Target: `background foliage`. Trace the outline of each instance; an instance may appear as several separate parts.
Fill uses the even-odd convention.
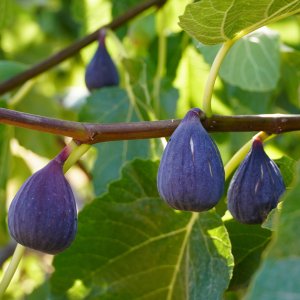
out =
[[[237,223],[226,212],[225,195],[215,210],[199,214],[174,212],[159,198],[156,187],[156,173],[163,146],[161,139],[113,142],[96,145],[68,175],[76,195],[79,209],[79,229],[75,242],[68,250],[54,257],[31,251],[27,252],[20,270],[9,288],[5,299],[188,299],[299,299],[300,256],[298,243],[299,229],[299,167],[295,172],[295,161],[300,159],[299,132],[283,134],[265,145],[266,151],[278,164],[283,174],[288,191],[283,200],[282,209],[276,210],[263,226],[248,226]],[[71,120],[94,122],[122,122],[182,117],[190,107],[201,107],[204,85],[212,62],[221,43],[238,35],[242,37],[233,47],[223,63],[213,96],[213,112],[222,114],[300,113],[300,16],[288,16],[300,11],[299,1],[256,1],[202,0],[189,5],[190,1],[169,0],[162,10],[150,9],[115,32],[108,32],[108,47],[118,67],[121,77],[120,87],[102,89],[89,94],[84,85],[85,68],[97,47],[95,42],[73,57],[19,88],[0,96],[0,106],[26,112]],[[22,71],[111,20],[141,1],[93,0],[11,1],[0,1],[0,81],[5,80]],[[5,250],[10,241],[6,226],[6,210],[15,192],[29,175],[58,153],[65,140],[48,134],[0,125],[0,252]],[[217,143],[225,164],[253,133],[217,133],[212,135]]]

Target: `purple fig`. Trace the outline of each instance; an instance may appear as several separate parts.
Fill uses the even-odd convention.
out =
[[[271,210],[277,206],[280,197],[285,190],[284,182],[278,167],[268,156],[265,152],[262,143],[260,139],[254,139],[251,149],[235,173],[230,183],[227,196],[228,200],[228,208],[234,218],[242,223],[251,224],[259,224],[264,221]]]
[[[55,254],[62,251],[70,246],[75,237],[77,229],[77,213],[75,199],[71,188],[63,173],[63,169],[64,159],[61,158],[66,154],[62,152],[58,156],[51,161],[43,168],[27,179],[14,198],[9,208],[8,217],[8,225],[11,236],[19,243],[27,247],[50,254]]]
[[[179,210],[196,211],[205,211],[210,209],[215,206],[220,199],[222,195],[224,187],[224,171],[222,161],[217,147],[201,124],[199,116],[201,109],[195,108],[189,111],[174,132],[171,137],[164,151],[159,167],[157,181],[158,190],[161,197],[172,207]]]
[[[119,83],[119,77],[118,72],[114,63],[111,57],[106,48],[105,41],[105,31],[101,31],[99,37],[99,42],[98,47],[94,56],[86,69],[85,78],[86,85],[89,90],[97,89],[108,86],[117,86]]]

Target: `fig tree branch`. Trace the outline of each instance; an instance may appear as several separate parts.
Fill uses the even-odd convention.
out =
[[[53,55],[29,69],[7,80],[0,84],[0,95],[24,83],[30,79],[46,71],[75,54],[80,50],[94,41],[98,38],[98,33],[101,28],[109,28],[114,30],[120,27],[147,9],[153,6],[161,7],[168,0],[149,0],[132,8],[122,15],[116,18],[111,22],[101,27],[94,32],[88,35]]]
[[[51,118],[0,108],[0,123],[6,124],[29,129],[70,137],[82,143],[92,144],[109,141],[127,140],[166,137],[170,136],[179,124],[181,120],[168,120],[141,122],[123,123],[108,123],[104,124],[98,123],[84,123]],[[300,130],[300,115],[295,115],[272,114],[268,115],[244,115],[228,116],[214,115],[209,118],[203,117],[202,123],[208,132],[252,132],[263,131],[277,134],[285,132]]]

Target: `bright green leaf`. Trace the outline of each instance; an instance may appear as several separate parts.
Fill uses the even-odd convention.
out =
[[[189,34],[194,37],[199,41],[205,44],[212,45],[228,41],[238,36],[240,37],[257,29],[267,24],[296,13],[300,11],[300,2],[297,0],[259,0],[244,0],[240,1],[226,0],[203,0],[187,6],[183,16],[180,17],[179,25]]]
[[[199,214],[187,212],[176,212],[169,207],[159,198],[156,187],[156,177],[158,164],[150,161],[135,160],[122,169],[122,178],[110,185],[109,192],[100,198],[96,199],[79,214],[79,230],[75,241],[71,248],[61,255],[56,256],[54,263],[55,271],[51,281],[52,291],[57,294],[62,295],[76,282],[80,281],[89,292],[87,299],[120,299],[124,300],[139,299],[153,299],[157,300],[174,299],[201,299],[210,300],[220,299],[231,277],[232,259],[228,234],[218,215],[212,211]]]

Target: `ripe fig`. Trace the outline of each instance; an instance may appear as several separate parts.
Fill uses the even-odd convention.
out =
[[[43,168],[27,179],[15,196],[9,208],[8,215],[8,225],[11,236],[19,243],[30,248],[50,254],[55,254],[62,251],[70,246],[75,237],[77,229],[77,213],[75,199],[71,188],[63,173],[63,168],[65,152],[63,151]]]
[[[105,35],[106,35],[104,30],[102,30],[99,35],[99,42],[97,50],[88,66],[86,70],[85,77],[85,81],[86,85],[89,90],[97,89],[108,86],[117,86],[119,83],[119,77],[118,72],[114,63],[111,57],[106,48],[105,41]]]
[[[201,124],[199,117],[201,111],[197,108],[192,108],[186,115],[172,135],[164,151],[159,167],[157,181],[158,190],[161,197],[174,209],[200,212],[208,210],[215,206],[222,195],[224,187],[224,171],[222,161],[217,147]]]
[[[254,139],[251,149],[235,173],[230,183],[227,196],[228,200],[228,208],[234,218],[242,223],[251,224],[259,224],[264,221],[271,210],[277,206],[280,197],[285,190],[284,182],[278,167],[268,156],[265,152],[262,143],[260,139]]]

